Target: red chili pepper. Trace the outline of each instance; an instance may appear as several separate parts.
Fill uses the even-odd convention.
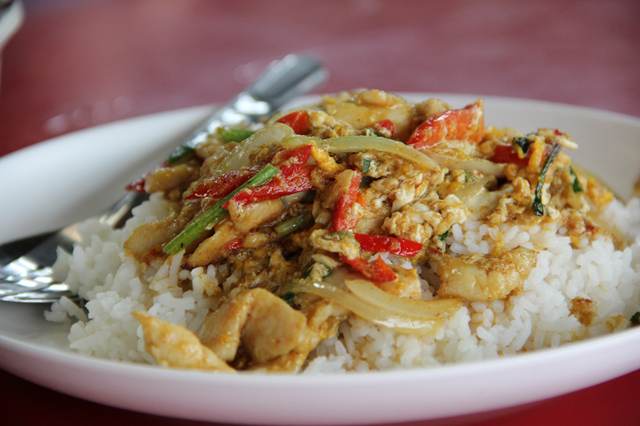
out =
[[[277,120],[275,122],[286,124],[292,128],[296,134],[301,135],[305,135],[309,134],[311,129],[310,124],[309,115],[307,111],[301,110],[286,115]]]
[[[128,191],[142,193],[146,193],[145,185],[146,183],[146,175],[144,175],[135,180],[128,184],[125,188]]]
[[[407,144],[417,149],[432,147],[438,145],[446,140],[469,140],[476,143],[480,142],[484,134],[484,118],[483,101],[479,100],[462,109],[454,110],[450,110],[432,116],[419,125],[411,136]]]
[[[359,218],[354,215],[350,215],[349,212],[356,201],[357,203],[359,186],[363,176],[361,172],[356,172],[355,176],[350,183],[348,190],[344,194],[340,196],[335,208],[332,220],[332,227],[333,231],[346,230],[350,230],[356,227]]]
[[[214,198],[220,198],[224,197],[243,184],[256,174],[261,168],[256,166],[249,169],[228,172],[208,181],[205,181],[198,185],[185,199]]]
[[[284,178],[294,175],[306,164],[310,157],[312,152],[312,145],[304,145],[286,151],[282,151],[275,155],[272,164],[280,169],[281,174]]]
[[[239,249],[243,248],[243,239],[239,237],[232,240],[222,247],[224,249],[228,249],[232,250]]]
[[[243,205],[249,203],[274,199],[300,192],[313,189],[310,174],[315,166],[309,165],[305,165],[311,155],[312,149],[312,145],[304,145],[289,150],[278,152],[273,159],[272,164],[280,169],[280,173],[265,184],[260,186],[246,189],[235,195],[232,200],[238,204]]]
[[[528,165],[530,155],[533,151],[533,149],[530,149],[525,157],[521,158],[518,154],[514,149],[512,145],[497,145],[495,149],[494,153],[490,160],[496,163],[513,163],[525,167]]]
[[[396,280],[398,278],[388,265],[379,257],[374,262],[368,262],[359,257],[353,259],[349,259],[345,256],[341,255],[342,260],[369,280],[375,282],[388,282]]]
[[[385,252],[405,257],[412,257],[419,253],[424,248],[422,244],[407,239],[377,235],[373,235],[354,233],[355,238],[360,244],[361,249],[366,251]]]
[[[315,188],[311,181],[310,174],[315,166],[311,165],[307,166],[303,166],[297,171],[295,175],[285,177],[281,174],[274,177],[267,183],[258,187],[248,188],[238,193],[231,199],[239,205],[279,198],[288,195],[312,189]],[[223,207],[227,206],[228,202]]]
[[[374,124],[373,127],[375,130],[380,131],[383,129],[385,129],[390,133],[390,137],[392,137],[394,133],[395,129],[395,127],[392,121],[387,119],[388,120],[383,120]]]

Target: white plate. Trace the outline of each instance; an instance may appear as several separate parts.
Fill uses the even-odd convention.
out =
[[[0,303],[0,367],[29,380],[62,392],[100,403],[153,414],[208,421],[265,424],[342,424],[396,422],[456,416],[508,407],[548,398],[603,382],[640,368],[640,328],[605,337],[507,359],[430,369],[376,373],[320,376],[258,375],[225,376],[199,372],[167,370],[150,366],[111,362],[79,356],[65,349],[65,327],[45,322],[42,307]],[[125,184],[165,155],[176,138],[184,135],[210,111],[211,107],[200,107],[124,121],[64,136],[0,158],[0,198],[5,206],[0,212],[0,242],[54,228],[97,212],[115,200]],[[486,97],[486,122],[498,126],[510,126],[526,132],[542,127],[555,127],[567,132],[579,142],[581,149],[572,156],[586,166],[598,171],[625,198],[631,193],[640,162],[640,119],[590,109],[533,101]],[[475,100],[473,96],[436,94],[457,108]],[[405,95],[413,99],[423,99],[427,96]]]

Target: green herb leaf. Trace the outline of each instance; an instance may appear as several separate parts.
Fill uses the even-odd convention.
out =
[[[444,243],[448,237],[450,230],[448,230],[443,233],[443,234],[438,235],[438,239]]]
[[[538,180],[535,191],[534,201],[532,206],[534,215],[539,216],[543,216],[545,213],[545,207],[542,202],[542,190],[544,185],[544,181],[550,165],[555,159],[561,148],[559,144],[555,144],[552,149],[543,166],[539,175]]]
[[[574,193],[578,193],[583,192],[583,188],[578,178],[578,177],[572,167],[570,165],[569,171],[571,175],[572,175],[574,179],[573,181],[572,188]]]
[[[530,147],[533,142],[532,140],[528,139],[528,135],[523,137],[517,137],[513,138],[512,142],[514,149],[520,158],[524,158],[527,154]]]
[[[471,171],[466,170],[464,171],[465,175],[465,183],[472,183],[475,181],[475,177]]]
[[[370,176],[363,176],[359,186],[359,188],[365,188],[369,187],[372,182],[376,180],[376,179]]]
[[[382,133],[372,128],[367,128],[365,129],[367,137],[372,135],[378,137],[385,137]]]
[[[362,158],[361,165],[361,169],[362,173],[366,174],[367,173],[370,171],[372,160],[368,158]]]
[[[268,164],[254,176],[242,185],[237,188],[192,222],[163,248],[163,252],[169,255],[173,255],[179,252],[196,239],[204,232],[212,228],[223,218],[228,214],[228,211],[222,207],[225,204],[239,192],[245,188],[263,185],[273,178],[279,171],[275,166]]]
[[[282,298],[285,302],[291,306],[293,306],[293,300],[297,294],[290,291],[283,295]]]
[[[636,312],[630,319],[631,324],[635,326],[636,325],[640,324],[640,312]]]
[[[303,279],[305,279],[309,277],[313,269],[313,267],[310,267],[303,273],[302,278]]]

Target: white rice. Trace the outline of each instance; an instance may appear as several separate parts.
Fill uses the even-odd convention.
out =
[[[561,345],[573,341],[618,331],[626,326],[630,317],[640,309],[640,200],[635,199],[625,206],[615,200],[604,213],[605,218],[624,232],[634,242],[623,250],[616,250],[612,242],[604,237],[597,238],[590,245],[586,239],[573,249],[565,230],[552,224],[524,229],[517,226],[492,227],[471,221],[453,227],[446,244],[456,253],[489,253],[500,236],[508,249],[522,246],[539,251],[537,265],[525,281],[523,291],[505,301],[472,304],[459,310],[435,336],[424,337],[400,334],[353,317],[341,324],[338,335],[322,342],[313,353],[305,373],[330,373],[438,366],[448,363],[476,361]],[[95,221],[89,221],[80,229],[88,242],[69,255],[61,252],[55,268],[59,276],[87,300],[88,316],[68,299],[55,303],[45,317],[52,321],[74,321],[70,328],[69,346],[81,354],[116,360],[153,362],[144,349],[139,323],[131,315],[131,311],[144,310],[161,319],[182,325],[196,332],[212,304],[207,296],[220,286],[227,290],[239,277],[232,275],[223,282],[218,282],[214,266],[180,271],[180,256],[171,257],[166,264],[153,264],[145,270],[123,254],[122,244],[139,224],[167,215],[166,207],[160,196],[152,196],[150,201],[137,208],[124,229],[115,231]],[[595,301],[596,315],[588,328],[569,312],[571,301],[578,296]],[[425,299],[432,298],[433,288],[428,281],[434,279],[425,268],[422,278]],[[184,292],[178,284],[183,279],[191,279],[192,289]]]

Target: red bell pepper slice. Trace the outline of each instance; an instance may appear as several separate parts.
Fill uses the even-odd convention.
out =
[[[273,164],[279,168],[280,173],[264,185],[245,189],[231,199],[239,205],[273,199],[312,189],[315,186],[312,184],[310,174],[315,166],[311,165],[305,165],[311,155],[312,149],[312,145],[305,145],[285,151],[280,152],[273,158]]]
[[[496,163],[512,163],[521,166],[526,167],[528,164],[530,156],[534,149],[530,149],[526,156],[521,158],[518,154],[514,149],[512,145],[497,145],[495,149],[494,153],[490,160]]]
[[[315,188],[311,181],[310,174],[315,166],[314,165],[304,166],[297,171],[295,175],[286,176],[278,175],[273,178],[267,183],[258,187],[248,188],[235,195],[231,200],[240,205],[279,198],[288,195],[312,189]]]
[[[350,215],[349,212],[354,204],[357,202],[359,191],[359,186],[363,176],[361,172],[356,172],[355,176],[350,183],[348,190],[344,194],[340,196],[335,208],[332,220],[332,227],[333,231],[350,230],[356,227],[359,218],[354,215]]]
[[[262,167],[262,165],[258,165],[251,168],[228,172],[213,179],[202,183],[195,188],[185,199],[212,198],[222,198],[230,193],[239,186],[243,184],[256,174]],[[277,153],[273,158],[273,162],[276,166],[280,165],[280,175],[284,178],[288,178],[296,174],[306,163],[311,155],[312,149],[312,145],[305,145],[293,149]],[[304,177],[298,176],[296,181],[298,186],[303,186],[300,181]]]
[[[419,125],[411,136],[407,144],[416,149],[433,147],[438,145],[446,140],[469,140],[476,143],[480,142],[484,134],[484,118],[483,101],[479,100],[462,109],[454,110],[450,110],[432,116]]]
[[[412,257],[419,253],[424,248],[422,244],[407,239],[377,235],[373,235],[354,233],[354,236],[360,245],[361,249],[365,251],[382,252],[388,252],[395,255],[406,257]]]
[[[345,256],[341,255],[341,260],[350,266],[369,280],[375,282],[388,282],[396,280],[398,278],[388,265],[379,257],[371,263],[359,257],[353,259],[349,259]]]
[[[280,169],[281,175],[285,178],[296,174],[308,161],[312,152],[312,145],[304,145],[286,151],[282,151],[276,154],[273,160],[272,164]]]
[[[385,129],[390,133],[390,137],[392,137],[394,133],[395,129],[395,127],[392,121],[387,119],[388,120],[383,120],[374,124],[373,126],[374,130],[380,131],[384,129]]]
[[[224,197],[243,184],[256,174],[261,169],[258,167],[252,167],[252,168],[229,172],[221,175],[211,180],[202,182],[189,194],[184,199],[214,198],[220,198]]]
[[[145,184],[146,186],[146,175],[143,175],[130,183],[125,187],[126,191],[141,193],[141,194],[146,193]]]
[[[311,129],[310,124],[309,115],[307,111],[302,110],[300,111],[293,112],[282,117],[275,122],[289,125],[293,129],[296,134],[301,135],[308,135]]]
[[[224,249],[231,249],[229,250],[242,249],[243,247],[243,239],[239,237],[235,238],[222,247]]]

